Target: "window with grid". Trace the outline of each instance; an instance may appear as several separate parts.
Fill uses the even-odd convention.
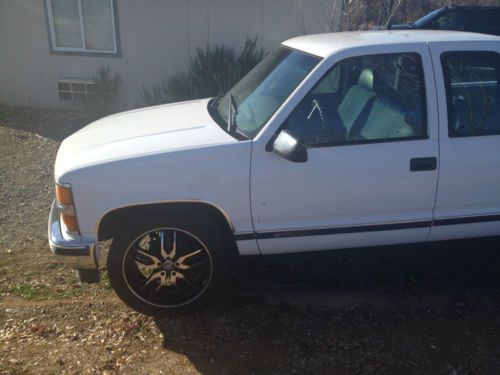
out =
[[[56,52],[97,53],[117,53],[116,27],[114,5],[114,0],[47,0],[47,9],[52,49]]]
[[[60,100],[69,101],[80,101],[84,100],[87,96],[95,91],[95,85],[93,82],[85,81],[59,80],[61,81],[57,81],[57,86],[58,96]]]

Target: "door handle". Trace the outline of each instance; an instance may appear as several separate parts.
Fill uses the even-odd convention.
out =
[[[410,171],[431,171],[436,169],[437,167],[437,158],[435,157],[425,157],[423,158],[412,158],[410,161]]]

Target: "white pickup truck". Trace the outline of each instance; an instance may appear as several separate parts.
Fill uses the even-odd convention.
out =
[[[432,31],[379,31],[314,35],[295,38],[282,43],[232,89],[217,98],[140,109],[103,118],[71,135],[61,145],[55,165],[56,197],[49,220],[49,244],[56,257],[76,269],[81,281],[99,281],[98,270],[103,264],[98,241],[112,239],[106,266],[112,286],[125,303],[144,314],[159,315],[196,309],[209,299],[226,275],[235,256],[240,256],[372,246],[500,235],[500,37],[468,33]]]

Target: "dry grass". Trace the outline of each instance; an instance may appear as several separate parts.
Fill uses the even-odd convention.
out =
[[[0,107],[0,373],[63,373],[268,374],[312,373],[339,374],[349,373],[370,374],[386,373],[445,374],[495,374],[500,372],[500,261],[499,242],[479,241],[431,246],[415,245],[402,248],[372,249],[303,256],[275,257],[262,260],[253,259],[240,265],[238,279],[233,279],[212,306],[196,314],[157,321],[132,312],[117,300],[106,282],[100,285],[79,285],[70,270],[55,263],[47,246],[46,227],[48,208],[53,197],[52,166],[60,140],[86,122],[78,114],[64,111],[31,110]]]

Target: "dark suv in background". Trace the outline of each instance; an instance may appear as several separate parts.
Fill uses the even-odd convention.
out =
[[[500,36],[500,7],[474,6],[451,6],[437,9],[411,24],[397,25],[389,25],[388,29],[419,29],[442,30],[450,30],[467,31],[487,34],[491,34]]]

